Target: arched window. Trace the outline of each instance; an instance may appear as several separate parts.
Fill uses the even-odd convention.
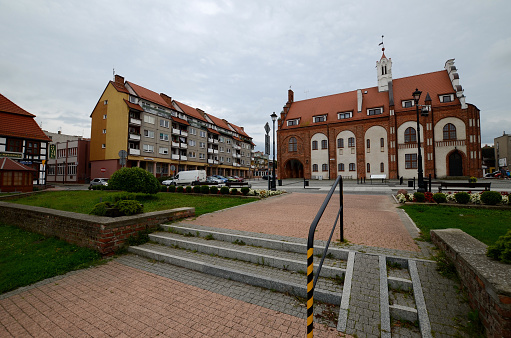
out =
[[[410,127],[405,130],[405,143],[412,143],[416,142],[416,130],[412,127]]]
[[[322,140],[321,143],[321,148],[324,149],[328,149],[328,141],[326,140]]]
[[[313,172],[318,172],[318,165],[317,164],[313,164],[312,169]]]
[[[366,148],[369,149],[370,149],[370,139],[367,139],[366,142]]]
[[[456,128],[453,124],[449,123],[443,127],[443,140],[455,140],[457,139],[456,134]]]
[[[385,145],[384,138],[380,138],[380,147],[383,148],[384,148]]]
[[[289,152],[296,152],[297,150],[297,141],[295,137],[291,137],[289,140]]]
[[[355,171],[355,163],[349,163],[349,171]]]
[[[339,163],[338,166],[338,171],[343,171],[345,170],[344,165],[344,163]]]
[[[322,164],[322,171],[324,172],[328,171],[328,165],[326,164]]]
[[[370,163],[367,163],[367,171],[369,174],[370,170]]]
[[[384,169],[384,162],[381,162],[380,165],[380,172],[384,173],[382,172],[386,171]]]

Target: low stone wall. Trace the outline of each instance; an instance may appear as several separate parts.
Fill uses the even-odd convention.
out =
[[[454,263],[462,284],[468,292],[471,308],[479,310],[479,316],[485,328],[488,337],[511,337],[511,265],[498,262],[486,257],[487,245],[458,229],[446,229],[444,230],[431,230],[431,236],[432,242],[445,252],[450,261]]]
[[[136,236],[139,231],[156,228],[163,223],[196,215],[195,208],[181,208],[113,218],[82,214],[45,208],[9,203],[0,201],[0,220],[4,223],[17,226],[23,229],[49,236],[55,236],[70,243],[93,249],[106,256],[111,255],[124,245],[125,241],[131,236]]]

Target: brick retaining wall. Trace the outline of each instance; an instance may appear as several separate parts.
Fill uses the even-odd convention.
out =
[[[106,256],[111,255],[124,245],[125,241],[131,236],[136,236],[139,231],[157,228],[159,224],[195,215],[195,208],[181,208],[113,218],[82,214],[45,208],[15,204],[0,201],[0,220],[4,223],[17,226],[23,229],[49,236],[55,236],[70,243],[93,249]]]
[[[471,307],[479,311],[479,316],[485,328],[487,337],[511,337],[511,265],[498,262],[486,257],[487,245],[458,229],[431,230],[431,238],[434,244],[438,246],[454,264],[462,284],[467,290]]]

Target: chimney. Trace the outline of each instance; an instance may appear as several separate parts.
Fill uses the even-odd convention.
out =
[[[61,130],[58,130],[58,134],[60,135],[61,134]]]
[[[294,93],[290,88],[288,91],[288,103],[290,103],[294,102]]]
[[[116,74],[115,77],[115,83],[117,84],[124,85],[124,77],[121,76]]]
[[[358,89],[357,92],[357,107],[358,113],[361,113],[362,111],[362,102],[363,98],[361,89]]]

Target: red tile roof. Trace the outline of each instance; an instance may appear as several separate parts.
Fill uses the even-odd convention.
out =
[[[173,115],[172,120],[178,123],[186,125],[190,125],[187,121],[174,116]]]
[[[26,111],[18,106],[1,94],[0,95],[0,112],[4,112],[33,117],[35,117],[36,116]]]
[[[213,129],[209,128],[207,128],[208,132],[215,134],[216,134],[220,135],[221,134],[217,131]]]
[[[353,112],[353,117],[349,121],[371,118],[373,116],[367,116],[366,109],[371,108],[384,107],[383,115],[389,114],[389,91],[379,92],[377,87],[362,89],[362,112],[358,114],[357,97],[357,90],[328,96],[293,102],[286,117],[286,121],[293,119],[300,119],[299,125],[295,126],[287,126],[286,122],[280,127],[283,129],[292,129],[306,126],[310,126],[313,122],[313,117],[327,114],[327,121],[313,124],[316,125],[338,122],[337,113],[344,112]],[[411,108],[402,108],[401,101],[412,99],[412,94],[418,87],[422,92],[420,104],[424,104],[424,99],[428,91],[432,99],[432,105],[436,105],[441,104],[439,100],[439,95],[444,94],[450,94],[455,92],[452,86],[448,73],[444,71],[435,72],[397,79],[392,80],[393,98],[396,112]]]
[[[208,122],[196,109],[180,102],[179,102],[175,100],[174,101],[178,106],[184,113],[197,119],[206,122]]]
[[[227,130],[231,130],[231,129],[228,124],[227,124],[225,120],[221,119],[209,114],[207,114],[207,115],[215,125],[219,127]]]
[[[118,83],[113,81],[109,81],[109,83],[113,85],[113,86],[117,91],[129,94],[129,91],[125,88],[124,84]]]
[[[9,158],[0,158],[0,170],[9,171],[36,171],[36,170],[30,167],[24,165]]]
[[[134,110],[143,112],[142,106],[141,108],[139,105],[132,103],[125,99],[124,100],[124,101],[127,105],[129,108]]]
[[[250,138],[250,136],[244,132],[243,128],[242,128],[238,126],[233,124],[233,123],[228,122],[230,126],[234,128],[238,134],[242,135],[246,137]]]
[[[133,89],[137,95],[138,96],[144,99],[165,107],[172,108],[159,94],[143,87],[130,82],[125,82]]]

